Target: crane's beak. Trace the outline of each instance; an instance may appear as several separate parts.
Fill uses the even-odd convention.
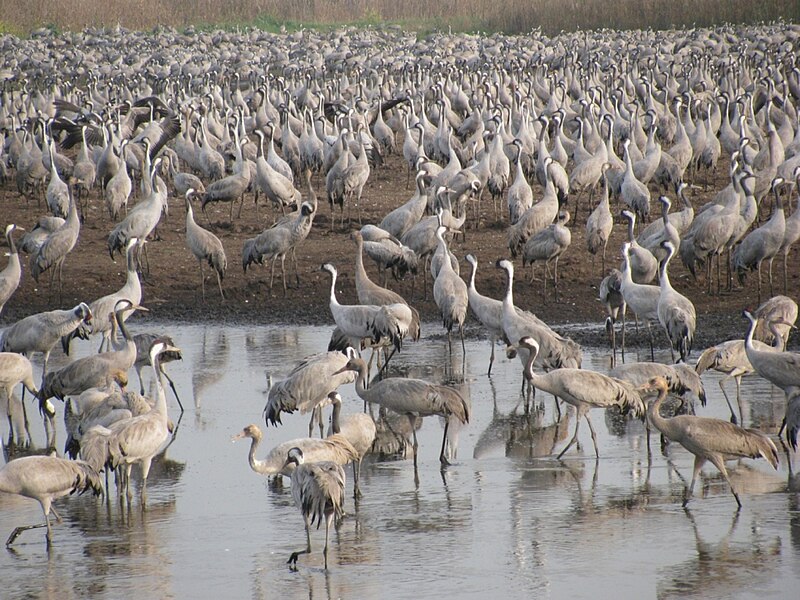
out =
[[[244,430],[239,433],[232,436],[231,437],[231,442],[235,442],[246,437]]]

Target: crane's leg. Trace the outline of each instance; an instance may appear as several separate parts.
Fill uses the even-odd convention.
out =
[[[277,258],[277,255],[274,255],[272,259],[271,265],[270,280],[270,289],[271,291],[273,286],[274,270],[275,262]]]
[[[221,281],[221,277],[219,272],[215,268],[215,272],[218,284],[218,288],[220,292],[222,300],[224,301],[225,299],[225,295],[222,288]]]
[[[567,446],[558,454],[557,459],[561,459],[564,454],[577,442],[578,436],[579,426],[581,418],[584,415],[578,414],[576,418],[576,424],[574,434]]]
[[[769,259],[768,270],[768,275],[770,287],[770,293],[771,297],[774,296],[773,281],[773,267],[774,255]]]
[[[446,448],[447,438],[449,426],[449,418],[445,418],[445,424],[440,455],[439,459],[442,467],[450,466],[450,463],[445,454]]]
[[[558,266],[559,258],[556,256],[554,264],[554,277],[555,299],[556,304],[559,302],[559,298],[558,281],[559,281],[558,274]]]
[[[418,466],[417,459],[418,444],[416,432],[416,419],[413,415],[408,415],[409,422],[412,430],[413,440],[412,448],[413,452],[414,470],[416,475]]]
[[[784,253],[783,270],[783,279],[784,295],[788,294],[787,293],[787,263],[788,255],[790,247],[787,247]]]
[[[487,376],[491,377],[491,372],[495,356],[495,350],[496,340],[494,336],[492,336],[491,341],[491,352]]]
[[[706,459],[700,456],[696,456],[694,462],[692,479],[688,487],[685,491],[685,494],[682,506],[686,507],[693,493],[694,486],[697,478],[701,470],[703,465],[706,461]]]
[[[588,411],[585,415],[586,420],[589,427],[596,455],[596,458],[599,458],[599,452],[596,439],[596,434],[589,416]]]
[[[200,259],[198,260],[201,280],[202,299],[205,303],[206,298],[205,297],[204,276],[203,267],[203,261],[204,260]]]
[[[308,426],[308,437],[311,438],[313,437],[313,431],[317,414],[318,408],[316,405],[311,412],[311,417]]]
[[[738,423],[737,419],[736,414],[730,401],[725,389],[724,384],[725,381],[732,377],[729,375],[724,377],[718,382],[729,408],[731,414],[730,421],[731,423],[736,424]],[[737,400],[738,398],[738,387],[739,389],[738,378],[737,380]],[[741,404],[740,406],[740,415],[741,413]]]
[[[296,258],[295,247],[292,247],[291,252],[292,261],[294,266],[295,276],[296,280],[296,284],[299,289],[300,283],[299,279],[298,266],[297,260]]]
[[[323,549],[324,567],[326,570],[328,567],[328,552],[329,534],[330,526],[332,522],[334,515],[332,511],[331,513],[326,516],[325,544]]]
[[[174,382],[164,370],[162,364],[160,364],[160,369],[161,373],[165,376],[171,388],[182,413],[184,412],[184,409],[178,395]]]
[[[761,261],[759,261],[757,265],[758,279],[758,303],[760,306],[761,302],[761,293],[762,289],[761,282]]]
[[[627,305],[623,304],[621,312],[622,327],[621,352],[621,358],[624,364],[625,360],[625,349],[626,327],[626,319]]]
[[[742,509],[742,504],[740,499],[731,482],[729,478],[728,473],[723,460],[717,456],[710,456],[709,459],[717,468],[721,473],[728,484],[733,495],[737,503],[738,507],[737,511]]]
[[[141,497],[142,509],[145,510],[147,501],[147,479],[151,465],[152,458],[147,458],[142,461],[142,482]]]
[[[311,553],[310,526],[309,520],[308,516],[304,514],[305,529],[307,540],[307,546],[305,550],[297,551],[292,553],[289,558],[287,562],[292,568],[296,568],[297,558],[302,554],[307,554]]]
[[[361,459],[353,461],[354,489],[354,500],[358,501],[362,497],[362,493],[359,486],[360,479]]]
[[[281,255],[281,264],[282,278],[284,297],[286,296],[287,292],[286,278],[285,267],[285,257],[286,257],[285,253]]]

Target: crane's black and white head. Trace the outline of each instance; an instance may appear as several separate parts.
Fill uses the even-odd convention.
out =
[[[518,346],[538,354],[540,346],[538,342],[533,338],[529,336],[525,336],[520,339],[518,343]]]
[[[501,259],[496,262],[496,268],[504,269],[510,277],[514,278],[513,277],[514,268],[512,263],[506,259]]]
[[[8,224],[5,230],[5,234],[7,238],[16,228],[17,228],[15,224]]]
[[[621,211],[621,214],[623,218],[631,222],[635,221],[635,214],[630,211],[626,209]]]
[[[292,463],[298,466],[304,463],[304,455],[302,450],[298,447],[294,447],[289,450],[284,466],[287,466]]]
[[[671,204],[671,202],[667,196],[663,195],[660,195],[658,199],[660,203],[666,207],[668,209],[670,208]]]
[[[78,317],[80,317],[84,323],[89,323],[92,319],[92,313],[90,307],[86,303],[82,302],[74,309],[74,314]]]
[[[476,258],[471,254],[467,254],[465,258],[473,267],[477,267],[478,262]]]
[[[172,344],[170,338],[166,337],[159,337],[154,340],[150,347],[149,354],[151,366],[156,364],[159,355],[165,352],[175,352],[180,353],[180,349]]]
[[[306,217],[311,215],[314,211],[313,205],[311,203],[307,202],[303,202],[300,211],[302,216]]]
[[[335,277],[337,275],[337,271],[335,267],[330,263],[325,263],[321,266],[321,270],[326,271],[331,274],[331,276]]]

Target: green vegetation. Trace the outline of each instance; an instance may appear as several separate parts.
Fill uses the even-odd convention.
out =
[[[539,27],[548,35],[563,30],[611,28],[620,29],[708,26],[723,23],[751,23],[781,19],[800,22],[800,3],[796,0],[774,0],[763,2],[744,2],[740,0],[618,0],[612,3],[598,0],[505,0],[502,4],[492,0],[442,0],[436,4],[420,0],[216,0],[173,0],[166,5],[158,0],[5,0],[0,34],[30,32],[41,27],[76,30],[89,26],[113,27],[119,24],[127,28],[145,30],[165,25],[179,28],[192,25],[202,29],[219,28],[231,29],[251,27],[273,32],[297,30],[303,28],[326,30],[348,25],[357,27],[398,26],[404,29],[425,32],[438,30],[523,33]]]

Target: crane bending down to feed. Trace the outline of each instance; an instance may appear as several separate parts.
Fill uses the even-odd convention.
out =
[[[633,387],[626,382],[592,371],[573,368],[565,368],[557,369],[541,375],[536,374],[533,369],[534,362],[539,351],[539,344],[532,337],[523,337],[519,342],[519,346],[529,351],[529,355],[524,371],[525,378],[535,387],[551,394],[574,406],[577,410],[575,431],[571,440],[556,458],[560,459],[577,441],[580,422],[584,416],[589,427],[596,455],[599,459],[596,435],[588,413],[591,408],[608,408],[615,405],[625,411],[633,409],[636,416],[640,418],[644,415],[644,407],[640,398]]]
[[[343,507],[346,476],[341,465],[328,461],[305,463],[303,451],[299,448],[292,448],[288,453],[286,464],[294,463],[296,466],[292,474],[292,496],[304,519],[307,542],[306,550],[293,552],[287,562],[294,567],[300,554],[307,554],[311,552],[310,525],[316,523],[318,527],[325,519],[326,531],[323,553],[325,570],[327,567],[327,561],[329,530],[334,517],[341,518],[344,513]]]
[[[367,402],[374,403],[407,416],[411,424],[413,433],[414,466],[415,474],[417,470],[417,454],[418,444],[414,424],[417,417],[437,415],[445,417],[445,424],[440,455],[440,461],[443,466],[450,464],[445,454],[450,418],[454,417],[463,424],[468,423],[470,410],[466,402],[459,392],[452,388],[434,384],[418,379],[394,377],[371,383],[369,389],[366,389],[366,379],[367,367],[366,362],[359,358],[352,358],[340,371],[350,370],[357,372],[356,385],[356,393]]]
[[[776,446],[768,436],[757,430],[744,428],[720,419],[687,415],[680,415],[668,419],[661,416],[659,411],[661,403],[667,396],[668,383],[661,377],[655,377],[639,389],[642,392],[658,392],[657,398],[648,405],[647,415],[650,423],[671,441],[676,441],[695,456],[692,479],[685,492],[683,507],[687,505],[691,497],[698,474],[706,461],[710,461],[720,471],[730,488],[740,510],[742,506],[741,501],[730,480],[725,465],[725,461],[744,457],[753,458],[764,457],[776,470],[778,466],[778,456]]]
[[[37,500],[40,504],[45,517],[45,524],[16,527],[6,541],[6,547],[10,546],[23,531],[35,528],[47,527],[46,541],[49,547],[52,541],[52,530],[49,515],[52,511],[58,522],[62,519],[51,503],[57,499],[78,492],[82,493],[91,488],[95,495],[102,495],[103,485],[98,473],[86,463],[49,456],[27,456],[10,461],[0,469],[0,491],[19,495]]]

